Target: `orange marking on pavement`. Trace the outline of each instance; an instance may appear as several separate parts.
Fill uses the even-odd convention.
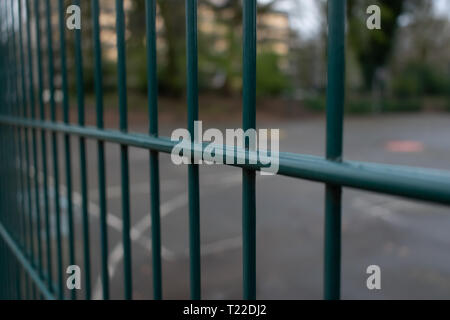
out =
[[[406,153],[412,153],[423,152],[424,150],[424,145],[422,142],[410,140],[400,140],[398,141],[390,141],[386,143],[385,148],[387,150],[391,152]]]

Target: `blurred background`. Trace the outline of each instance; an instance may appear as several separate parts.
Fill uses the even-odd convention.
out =
[[[426,167],[450,170],[450,2],[443,0],[348,0],[346,101],[345,109],[344,159]],[[345,189],[343,217],[342,297],[356,299],[448,299],[450,295],[450,216],[446,207]],[[257,121],[259,128],[280,128],[280,150],[323,156],[325,148],[325,126],[327,39],[327,0],[259,0],[258,4]],[[324,185],[282,177],[257,176],[257,297],[273,299],[320,299],[322,295]],[[199,80],[199,109],[205,127],[232,128],[241,127],[242,55],[242,6],[240,0],[199,0],[198,14]],[[229,299],[242,298],[241,173],[239,169],[222,166],[201,166],[201,203],[202,294],[205,299]],[[186,96],[185,7],[182,0],[159,0],[157,8],[159,119],[161,135],[170,136],[173,129],[186,126]],[[161,154],[161,220],[163,253],[163,296],[168,299],[189,297],[187,168],[171,164],[169,155]],[[130,148],[130,163],[133,277],[134,299],[152,298],[148,151]],[[126,0],[126,23],[129,131],[148,132],[144,0]],[[111,297],[117,299],[123,298],[123,281],[121,235],[121,202],[119,146],[106,144]],[[101,31],[106,128],[118,128],[117,63],[114,1],[101,0]],[[93,291],[95,298],[101,298],[98,189],[96,141],[88,141],[89,198]],[[95,125],[95,105],[90,1],[82,0],[82,21],[84,85],[88,124]],[[77,140],[73,140],[74,201],[76,217],[77,263],[83,265],[80,185]],[[76,122],[76,96],[74,50],[74,32],[66,31],[68,39],[68,61],[72,122]],[[369,291],[366,286],[366,267],[373,264],[381,266],[382,290]],[[366,8],[373,3],[381,7],[381,30],[368,30]],[[58,57],[58,34],[54,31],[55,57]],[[62,206],[67,205],[62,185],[59,190]],[[61,81],[58,77],[55,83],[59,91]],[[55,96],[61,102],[61,92]]]
[[[348,4],[347,95],[346,112],[351,113],[368,113],[412,111],[445,111],[450,109],[449,14],[449,3],[444,0],[431,1],[427,0],[362,1],[350,0]],[[258,26],[257,94],[260,102],[257,109],[291,117],[301,113],[322,112],[325,108],[326,76],[326,44],[327,38],[326,1],[300,0],[260,0],[259,5]],[[230,115],[240,107],[242,57],[242,6],[239,0],[200,0],[198,9],[199,53],[199,82],[201,99],[206,102],[201,104],[201,111],[205,113],[217,112]],[[157,22],[158,48],[158,77],[162,111],[184,112],[186,81],[185,42],[185,8],[182,0],[158,1]],[[133,107],[145,108],[147,91],[144,1],[126,1],[127,28],[128,84]],[[116,64],[115,11],[113,2],[105,0],[101,2],[101,16],[105,93],[109,105],[116,103]],[[82,1],[82,27],[84,47],[85,89],[90,100],[93,93],[93,63],[91,21],[89,1]],[[375,2],[382,10],[382,30],[369,30],[365,27],[367,18],[366,8]],[[72,87],[75,91],[75,80]]]

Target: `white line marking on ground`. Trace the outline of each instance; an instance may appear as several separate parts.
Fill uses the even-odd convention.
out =
[[[399,199],[381,199],[364,196],[365,197],[357,197],[352,200],[352,206],[357,209],[362,211],[369,216],[373,217],[378,218],[389,223],[393,225],[404,225],[404,222],[402,218],[397,212],[398,210],[402,210],[406,209],[411,210],[417,208],[418,204]]]
[[[240,247],[242,243],[242,237],[238,236],[233,238],[220,240],[207,244],[201,246],[201,255],[206,255],[215,254]],[[147,250],[151,252],[151,240],[142,238],[144,234],[151,226],[151,219],[148,214],[130,229],[130,234],[131,240],[141,245]],[[162,218],[177,210],[188,204],[188,194],[184,193],[166,202],[161,205],[160,213]],[[123,258],[123,246],[121,241],[108,253],[108,272],[111,279],[114,276],[118,266]],[[220,188],[227,188],[240,183],[242,175],[238,174],[219,177],[213,175],[205,176],[205,185],[215,185],[217,181],[221,181]],[[122,232],[122,219],[107,211],[107,224],[118,232]],[[88,200],[88,213],[97,219],[100,215],[100,207],[95,203]],[[169,261],[176,260],[176,254],[162,245],[161,250],[162,258]],[[96,300],[101,299],[101,278],[100,274],[97,278],[93,296]],[[72,191],[72,201],[75,206],[81,207],[83,199],[80,193]],[[120,186],[113,186],[108,188],[108,195],[110,191],[113,197],[122,195]],[[145,193],[149,192],[148,183],[136,184],[135,187],[138,192]],[[54,195],[54,182],[53,176],[49,175],[48,178],[49,185],[53,190],[49,193]],[[61,195],[67,196],[67,190],[65,185],[61,184],[58,189]],[[30,175],[32,179],[35,174],[35,168],[30,165]],[[41,184],[43,180],[43,173],[38,170],[38,179]]]
[[[144,182],[142,183],[130,184],[130,193],[134,195],[139,194],[149,194],[150,190],[150,182]],[[108,186],[106,192],[107,198],[110,199],[120,198],[122,195],[122,189],[121,185],[115,185],[113,186]],[[161,188],[165,191],[173,191],[180,184],[175,180],[165,181]],[[98,200],[99,189],[91,189],[89,193],[89,197]]]
[[[220,240],[208,244],[202,245],[201,252],[202,255],[209,255],[216,254],[231,250],[232,249],[236,249],[241,247],[242,245],[242,236],[235,236],[237,237],[226,239]],[[188,254],[187,250],[185,254]]]
[[[218,242],[205,245],[207,246],[202,246],[201,251],[203,255],[215,254],[227,250],[235,248],[240,245],[240,241],[238,245],[235,237],[231,239],[219,240]],[[188,193],[184,193],[162,204],[160,209],[161,219],[178,209],[188,205]],[[228,174],[222,177],[210,175],[205,177],[205,184],[217,184],[217,181],[221,181],[220,187],[226,188],[241,183],[241,174],[230,175]],[[113,249],[108,262],[110,279],[114,276],[118,265],[123,260],[123,247],[121,241]],[[151,220],[147,214],[143,218],[132,227],[132,240],[136,242],[142,242],[142,236],[151,226]],[[93,298],[97,300],[101,298],[101,277],[99,276],[96,281]],[[151,252],[151,239],[145,239],[144,244],[147,250]],[[162,246],[162,257],[170,261],[175,259],[175,254],[164,257],[164,249]]]

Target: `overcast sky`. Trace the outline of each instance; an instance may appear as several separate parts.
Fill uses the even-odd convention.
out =
[[[316,34],[321,23],[321,16],[318,11],[317,4],[318,0],[277,0],[276,8],[280,10],[288,12],[290,16],[290,22],[293,29],[299,30],[302,35],[308,37],[312,37]],[[259,3],[263,3],[270,2],[270,0],[258,0]]]

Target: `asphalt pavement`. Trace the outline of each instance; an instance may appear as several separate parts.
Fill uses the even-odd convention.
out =
[[[450,208],[345,188],[343,193],[342,258],[342,299],[448,299],[450,295]],[[324,188],[322,184],[285,177],[257,175],[257,299],[321,299],[323,290]],[[202,281],[202,297],[206,299],[240,299],[242,295],[241,197],[242,187],[241,170],[232,166],[200,166]],[[344,159],[387,163],[450,170],[450,114],[400,114],[357,117],[348,117],[345,122]],[[165,299],[189,299],[189,256],[187,167],[173,165],[168,154],[160,156],[161,176],[161,221],[163,276],[163,295]],[[148,150],[130,148],[131,217],[133,292],[134,299],[152,299],[151,239]],[[120,159],[118,146],[106,143],[107,199],[111,299],[123,299],[123,268]],[[280,150],[322,156],[325,149],[325,123],[322,117],[259,123],[260,128],[279,128],[281,133]],[[97,170],[97,149],[95,141],[87,141],[88,165],[92,294],[94,298],[101,298],[100,268],[100,245]],[[83,270],[82,231],[80,204],[78,145],[77,138],[72,138],[72,145],[77,263]],[[366,284],[368,265],[378,265],[381,269],[381,290],[368,290]],[[234,123],[208,123],[203,126],[220,128],[237,127]],[[162,125],[162,135],[169,135],[176,125]],[[134,127],[130,124],[131,130],[145,132],[145,127]],[[62,206],[67,204],[65,196],[61,194]],[[67,246],[63,246],[66,265]],[[62,229],[67,236],[67,223]],[[61,184],[65,181],[61,170]],[[64,170],[62,154],[60,164]],[[66,221],[66,209],[62,221]],[[83,289],[78,296],[83,297]]]

